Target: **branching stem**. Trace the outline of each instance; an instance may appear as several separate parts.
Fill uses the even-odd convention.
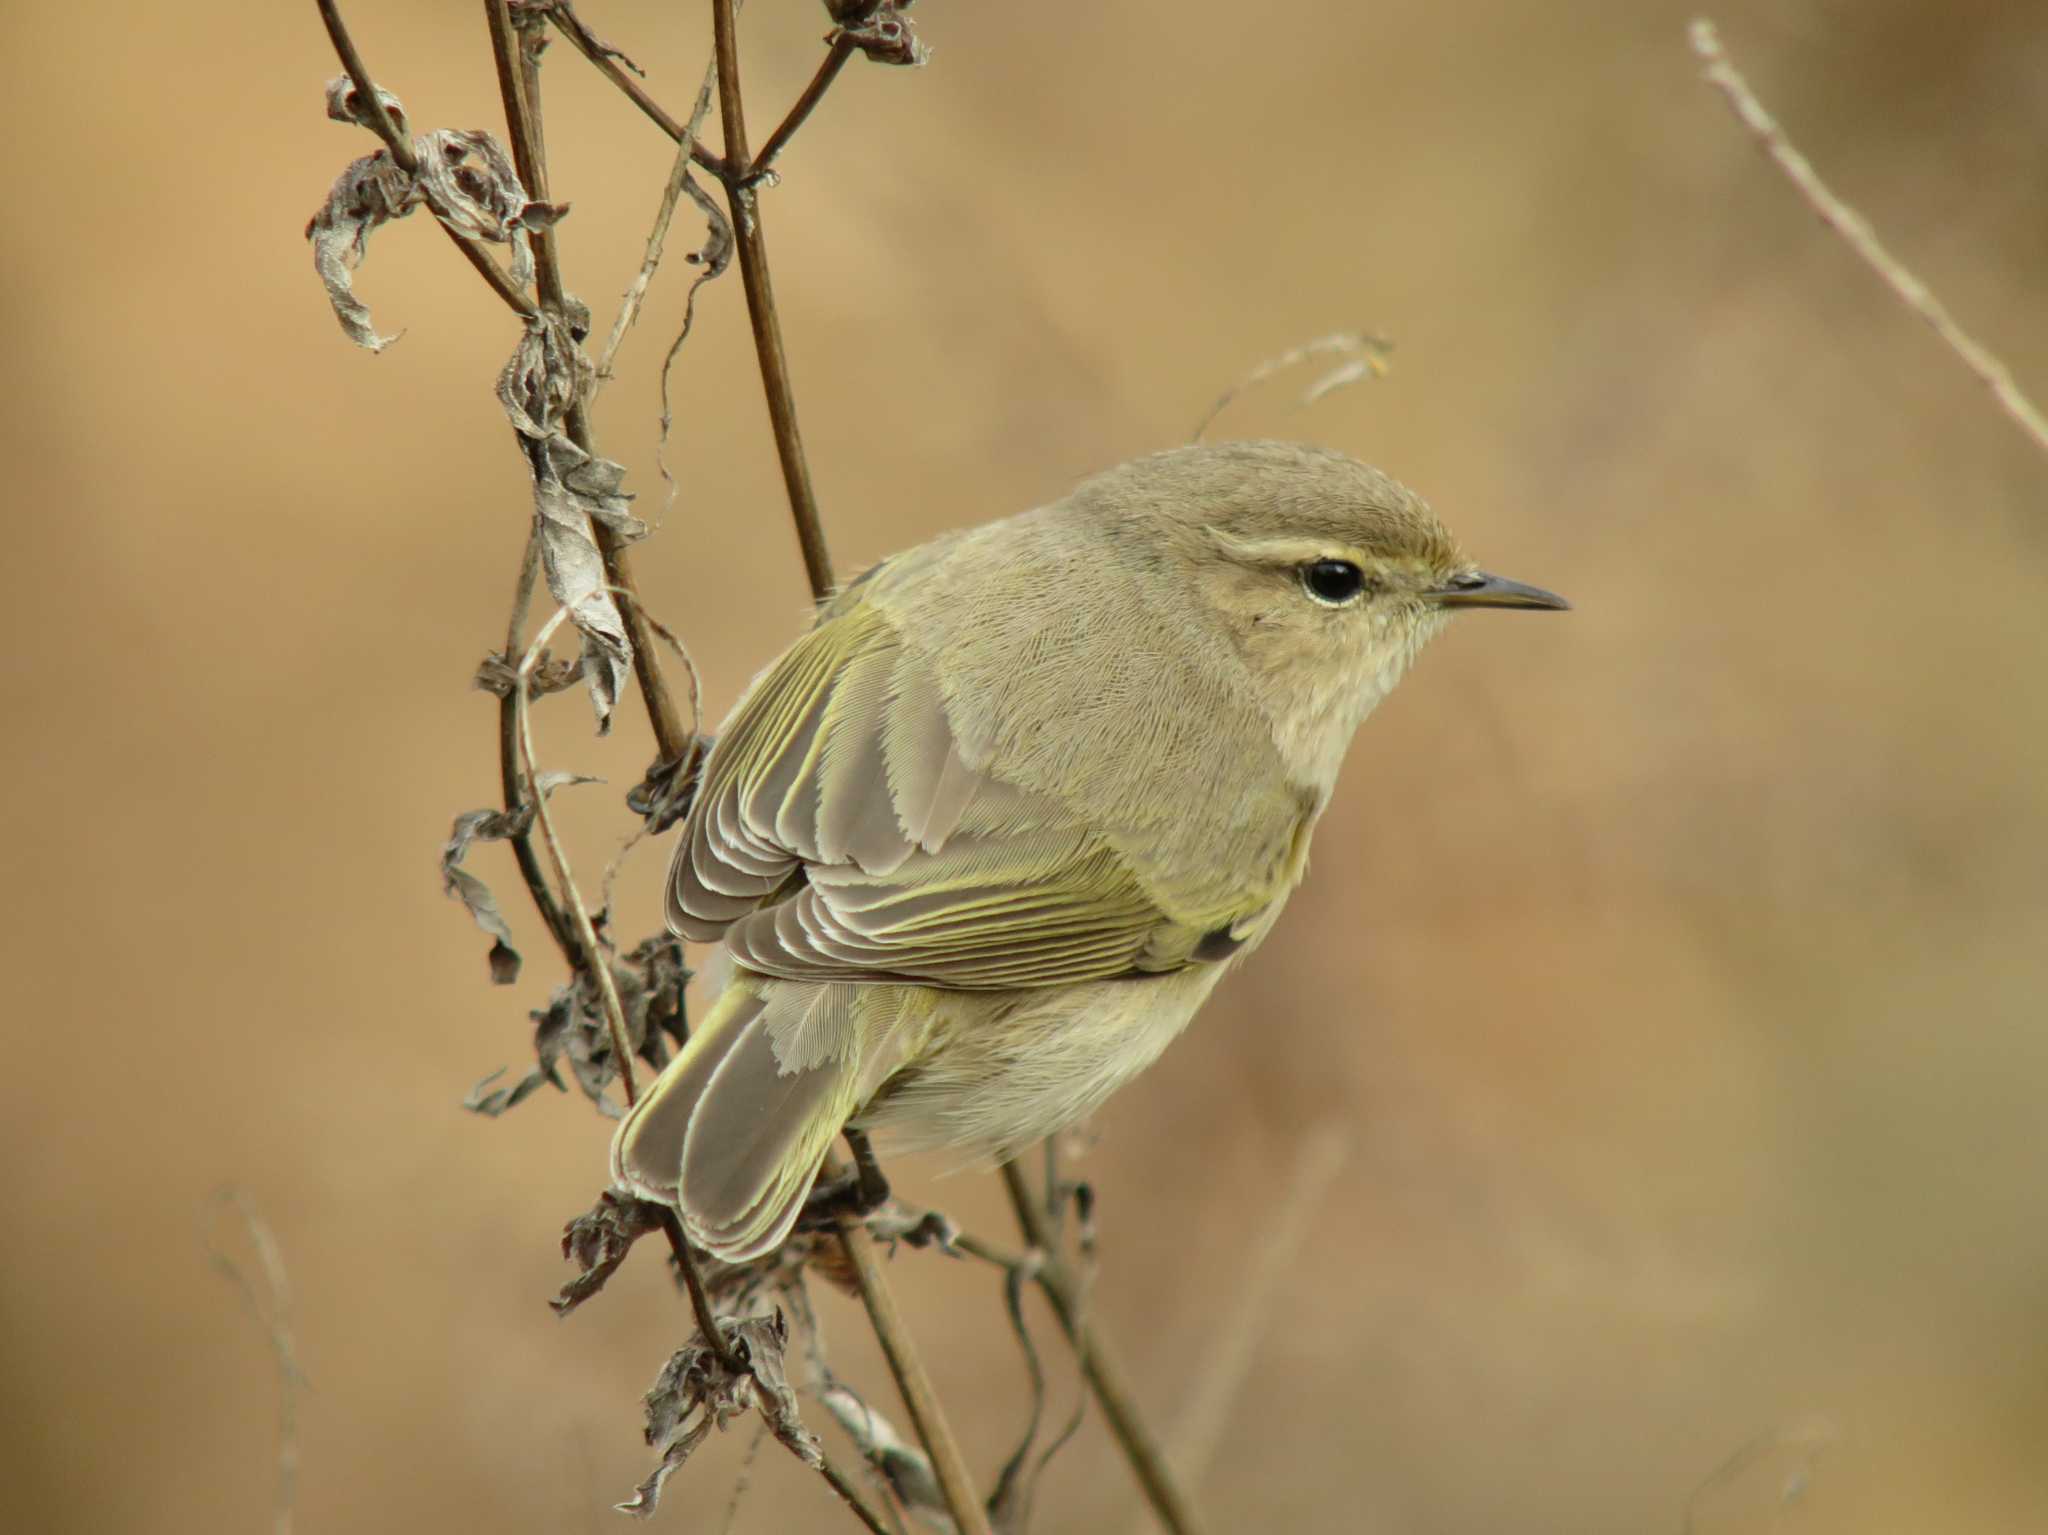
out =
[[[547,8],[548,18],[569,42],[671,139],[680,145],[688,142],[690,159],[722,183],[731,179],[732,171],[726,161],[699,143],[684,122],[677,119],[653,99],[581,20],[568,0],[558,0]]]
[[[771,168],[789,141],[810,115],[857,48],[843,33],[835,38],[826,56],[797,100],[752,161],[746,173],[755,179]]]
[[[545,202],[547,184],[537,62],[522,54],[507,0],[484,0],[515,163],[530,197]],[[679,761],[692,740],[665,682],[661,661],[637,599],[622,614],[632,647],[634,670],[661,758]],[[544,311],[561,320],[567,306],[553,229],[545,227],[534,232],[536,278]],[[591,525],[610,583],[638,597],[629,557],[620,536],[602,523]],[[593,439],[581,397],[564,411],[564,431],[577,447],[594,454]]]
[[[1056,1236],[1017,1164],[1005,1161],[1000,1172],[1026,1242],[1044,1256],[1034,1276],[1075,1350],[1085,1377],[1143,1491],[1163,1527],[1174,1535],[1199,1535],[1206,1529],[1137,1408],[1135,1395],[1121,1364],[1081,1307],[1079,1289],[1057,1252]]]
[[[813,596],[822,601],[836,583],[802,443],[755,190],[748,174],[727,177],[725,186],[763,386],[791,512]],[[721,116],[728,166],[749,166],[737,46],[735,0],[712,0]]]

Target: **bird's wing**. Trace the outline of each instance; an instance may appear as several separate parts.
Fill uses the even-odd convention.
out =
[[[881,609],[856,600],[832,611],[757,682],[719,737],[672,869],[667,910],[674,929],[693,940],[724,938],[738,962],[764,974],[799,980],[909,981],[962,989],[1023,988],[1174,969],[1216,955],[1198,950],[1205,935],[1246,915],[1239,910],[1193,911],[1133,871],[1103,829],[1088,825],[1055,797],[1011,784],[963,756],[930,665],[909,651]]]

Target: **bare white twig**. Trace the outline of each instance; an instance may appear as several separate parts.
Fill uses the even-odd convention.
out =
[[[1345,359],[1306,389],[1298,404],[1305,407],[1335,390],[1370,377],[1384,377],[1388,370],[1386,356],[1392,349],[1392,342],[1364,331],[1341,331],[1315,338],[1265,360],[1235,382],[1216,399],[1194,428],[1190,441],[1198,444],[1219,415],[1243,393],[1279,373],[1317,356],[1334,355]]]
[[[1327,1122],[1308,1132],[1271,1228],[1254,1248],[1254,1266],[1238,1292],[1233,1314],[1220,1335],[1207,1372],[1181,1416],[1167,1454],[1186,1487],[1198,1487],[1240,1401],[1255,1364],[1258,1345],[1275,1319],[1275,1300],[1312,1228],[1312,1220],[1351,1153],[1351,1136],[1342,1124]]]
[[[607,1027],[627,1107],[637,1101],[637,1083],[623,1010],[608,960],[572,876],[549,810],[549,795],[539,782],[532,741],[530,717],[530,686],[532,674],[547,643],[557,628],[572,615],[567,607],[559,607],[531,643],[518,669],[514,696],[519,752],[527,782],[533,786],[535,813],[564,901],[575,923],[580,944],[603,1001]]]
[[[1693,21],[1688,31],[1692,51],[1706,64],[1702,77],[1724,95],[1735,115],[1811,208],[1964,363],[1991,391],[1997,402],[2038,448],[2048,453],[2048,420],[2018,386],[2005,363],[1961,328],[1933,292],[1884,248],[1868,221],[1840,200],[1823,182],[1807,158],[1792,144],[1722,49],[1714,23],[1702,17]]]
[[[683,193],[701,125],[709,109],[711,85],[715,75],[715,64],[707,65],[704,83],[676,154],[639,271],[627,289],[600,358],[591,390],[592,396],[612,375],[612,363],[627,331],[636,320],[649,287],[662,258],[666,238],[677,205]]]
[[[298,1364],[290,1289],[280,1247],[274,1232],[243,1190],[230,1186],[216,1190],[208,1200],[201,1241],[213,1266],[237,1287],[251,1316],[264,1328],[276,1359],[279,1379],[277,1478],[273,1510],[274,1535],[292,1535],[300,1459],[297,1393],[306,1380]],[[260,1293],[249,1275],[214,1242],[212,1232],[214,1212],[225,1206],[238,1213],[256,1253],[268,1295]]]
[[[1738,1448],[1696,1488],[1686,1504],[1682,1526],[1683,1535],[1696,1535],[1701,1505],[1713,1495],[1722,1492],[1772,1456],[1783,1454],[1789,1462],[1775,1500],[1780,1508],[1801,1500],[1810,1488],[1820,1454],[1841,1442],[1841,1432],[1830,1419],[1817,1415],[1769,1429]]]

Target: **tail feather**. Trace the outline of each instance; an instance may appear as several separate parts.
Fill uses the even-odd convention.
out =
[[[832,1052],[778,1049],[818,1009],[844,1014],[848,1026],[865,1000],[835,994],[860,990],[841,983],[810,986],[735,976],[675,1059],[628,1114],[613,1140],[613,1181],[645,1198],[675,1205],[693,1244],[735,1263],[760,1256],[785,1241],[835,1136],[887,1073],[891,1052],[865,1028],[846,1026]],[[884,1010],[892,1025],[901,1007]]]

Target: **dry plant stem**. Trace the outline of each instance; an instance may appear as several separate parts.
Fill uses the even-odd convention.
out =
[[[371,76],[342,21],[334,0],[315,0],[332,43],[377,133],[401,169],[415,175],[420,165],[411,144],[389,116]],[[491,287],[515,313],[530,319],[536,312],[533,304],[491,256],[482,243],[463,235],[444,223],[440,226]]]
[[[276,1359],[280,1388],[278,1423],[277,1477],[272,1526],[275,1535],[292,1535],[300,1459],[298,1416],[298,1389],[305,1378],[297,1362],[296,1340],[291,1318],[291,1292],[279,1245],[274,1232],[243,1190],[227,1186],[215,1192],[208,1204],[232,1206],[241,1218],[259,1259],[269,1296],[267,1305],[244,1270],[212,1241],[210,1229],[201,1236],[213,1265],[238,1288],[251,1315],[264,1327]]]
[[[2038,448],[2048,452],[2048,420],[2018,386],[2005,363],[1961,328],[1933,292],[1884,248],[1868,221],[1840,200],[1823,182],[1807,158],[1791,143],[1722,49],[1713,22],[1701,17],[1690,24],[1690,42],[1693,52],[1707,65],[1702,77],[1723,94],[1738,119],[1813,210],[1962,361],[1991,391],[1997,402]]]
[[[694,139],[686,125],[671,115],[613,58],[565,0],[548,8],[547,17],[569,42],[643,112],[657,126],[678,145],[688,143],[691,160],[723,183],[730,178],[731,168],[723,160]]]
[[[1137,1409],[1135,1396],[1121,1365],[1082,1310],[1077,1289],[1057,1253],[1048,1220],[1015,1162],[1004,1162],[1001,1171],[1018,1222],[1028,1244],[1045,1256],[1035,1277],[1078,1356],[1085,1377],[1143,1491],[1163,1527],[1174,1535],[1200,1535],[1205,1528]]]
[[[724,179],[769,413],[808,579],[814,597],[821,600],[833,589],[834,577],[805,460],[753,189],[744,174]],[[986,1511],[879,1265],[871,1235],[857,1217],[845,1216],[839,1221],[840,1236],[874,1328],[960,1535],[990,1535]],[[726,162],[734,167],[749,165],[737,49],[735,0],[713,0],[714,39]]]
[[[607,1028],[626,1103],[629,1108],[638,1100],[636,1078],[623,1011],[610,967],[570,871],[548,807],[548,795],[539,787],[530,727],[530,679],[544,646],[569,614],[567,608],[559,608],[536,637],[519,666],[514,689],[521,767],[532,790],[535,815],[565,902],[574,921],[574,929],[603,1002]]]
[[[747,168],[746,175],[757,177],[771,168],[790,139],[803,124],[856,50],[855,45],[842,35],[834,41],[825,59],[792,107]]]
[[[725,179],[736,247],[774,438],[812,595],[822,601],[834,585],[832,567],[805,458],[756,198],[746,170]],[[737,50],[735,0],[713,0],[716,59],[726,162],[735,168],[749,165]]]
[[[890,1531],[854,1483],[848,1479],[833,1461],[826,1457],[820,1465],[821,1474],[827,1483],[842,1499],[866,1528],[876,1535],[890,1535]]]
[[[976,1492],[962,1454],[878,1262],[873,1238],[857,1216],[841,1216],[839,1230],[844,1248],[854,1268],[865,1305],[918,1436],[924,1446],[959,1535],[992,1535],[984,1505]]]
[[[508,837],[518,869],[541,918],[572,971],[581,965],[574,936],[567,918],[548,887],[529,829]],[[528,802],[528,790],[521,774],[518,751],[518,710],[514,693],[508,690],[499,700],[499,760],[504,808],[515,813]],[[509,667],[522,652],[521,640],[538,574],[539,548],[537,537],[529,534],[508,622],[503,657]]]
[[[1198,1486],[1239,1404],[1245,1400],[1245,1385],[1256,1365],[1258,1345],[1278,1314],[1278,1296],[1313,1228],[1313,1219],[1350,1154],[1350,1138],[1342,1125],[1329,1121],[1311,1131],[1304,1141],[1272,1223],[1253,1247],[1252,1270],[1239,1288],[1230,1321],[1212,1341],[1203,1380],[1179,1414],[1170,1462],[1190,1486]]]
[[[537,69],[523,59],[506,0],[485,0],[514,160],[530,199],[548,201]],[[600,522],[591,527],[610,582],[636,598],[622,615],[632,645],[634,670],[661,758],[679,761],[691,742],[664,678],[660,659],[640,606],[628,554],[617,534]],[[536,277],[543,309],[560,319],[566,304],[553,228],[542,228],[533,233]],[[582,400],[573,401],[564,413],[564,430],[577,447],[594,455],[593,440]]]

